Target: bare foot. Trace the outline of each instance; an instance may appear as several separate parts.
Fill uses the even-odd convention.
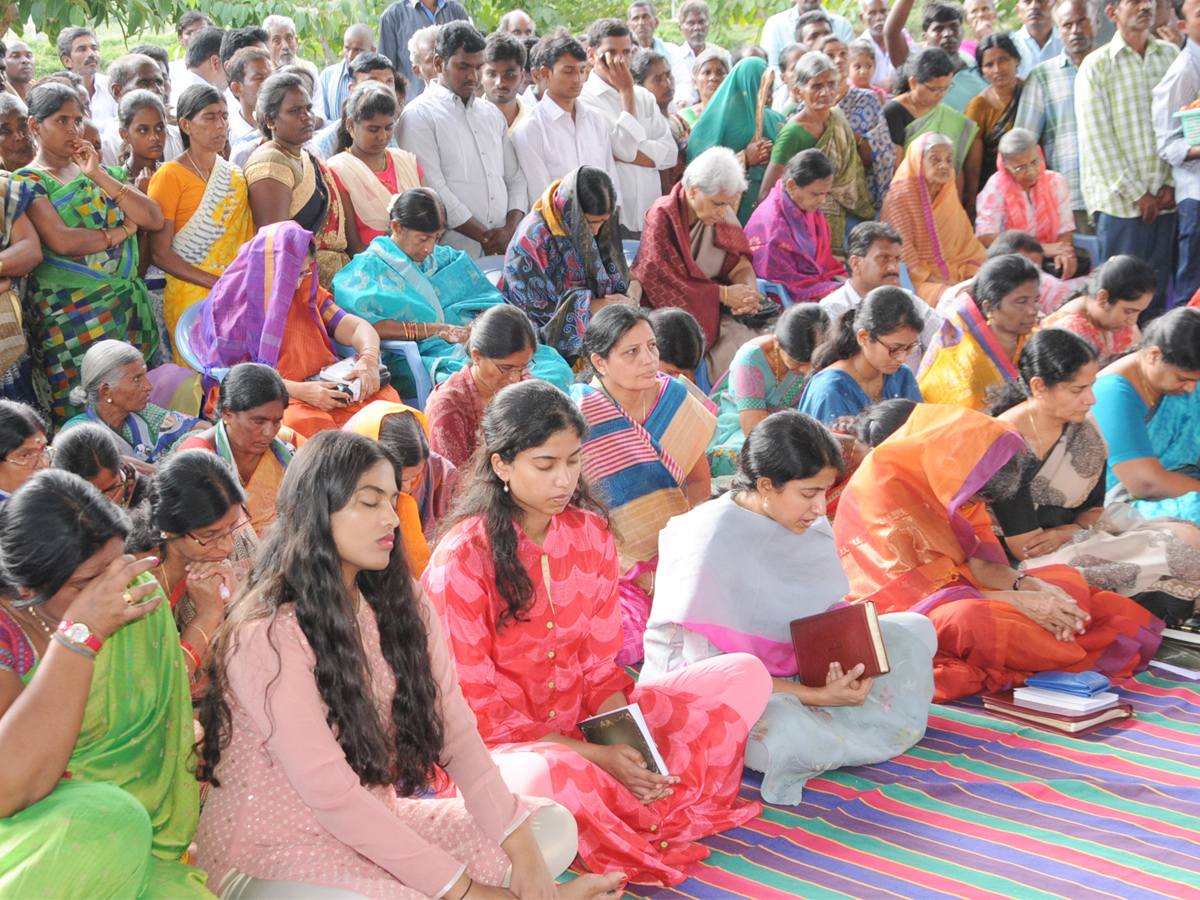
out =
[[[622,884],[625,878],[624,873],[616,872],[603,875],[593,874],[585,874],[559,886],[559,895],[562,900],[615,900],[623,896]]]

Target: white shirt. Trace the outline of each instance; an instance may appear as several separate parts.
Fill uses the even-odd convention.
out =
[[[919,337],[919,343],[905,360],[914,373],[918,371],[922,357],[941,328],[944,321],[944,316],[910,291],[905,290],[917,311],[924,321],[924,326]],[[830,315],[831,322],[835,325],[843,313],[852,308],[857,308],[863,299],[848,280],[839,288],[820,300],[818,305]]]
[[[634,86],[636,117],[622,110],[620,94],[593,70],[586,83],[578,102],[600,113],[608,123],[611,137],[611,149],[616,168],[620,195],[623,199],[619,221],[629,231],[642,232],[647,209],[662,195],[659,171],[674,166],[678,157],[678,146],[673,137],[667,120],[658,107],[657,101],[649,91],[639,86]],[[640,151],[654,162],[655,168],[632,164]]]
[[[119,122],[115,119],[110,119],[101,124],[101,160],[104,165],[113,166],[119,165],[123,142],[119,133]],[[183,154],[184,150],[179,129],[176,125],[168,125],[163,154],[163,162],[172,160]]]
[[[185,63],[186,50],[178,59],[172,59],[169,65],[169,76],[172,88],[171,95],[173,106],[176,93],[174,86],[178,82],[185,81],[189,73]]]
[[[788,9],[768,18],[763,27],[759,43],[767,53],[769,65],[779,74],[779,57],[783,49],[796,42],[795,31],[800,12],[798,6],[794,5]],[[855,39],[854,27],[848,19],[823,7],[820,11],[825,13],[831,21],[833,33],[844,43],[849,43]]]
[[[257,131],[257,125],[253,123],[248,123],[243,117],[240,102],[234,97],[231,101],[227,95],[229,130],[229,142],[231,147],[246,137]]]
[[[205,85],[209,83],[198,74],[188,69],[184,68],[183,72],[178,79],[172,74],[170,101],[170,105],[173,110],[177,108],[180,96],[189,87],[195,85]]]
[[[1049,36],[1044,46],[1039,46],[1036,40],[1030,33],[1025,26],[1010,35],[1021,55],[1017,76],[1022,79],[1026,79],[1036,65],[1058,56],[1064,52],[1064,47],[1057,27],[1053,27]]]
[[[600,113],[577,100],[574,109],[574,118],[546,93],[527,118],[514,129],[512,139],[520,165],[524,171],[530,198],[539,198],[550,184],[582,165],[589,165],[606,170],[614,182],[621,206],[621,188],[611,147],[612,140],[608,123]]]
[[[118,104],[111,92],[111,83],[108,77],[99,73],[94,76],[94,92],[90,99],[92,121],[99,126],[107,120],[116,120],[118,116]]]
[[[672,73],[676,83],[675,99],[676,107],[681,108],[692,105],[700,99],[698,93],[693,86],[694,69],[697,55],[689,43],[685,41],[673,50],[670,57],[671,61]],[[729,54],[723,50],[726,61],[729,65]],[[708,44],[705,49],[713,48],[717,45]]]
[[[523,214],[529,209],[526,175],[521,170],[505,118],[498,109],[473,97],[466,104],[436,80],[404,109],[397,127],[397,141],[400,147],[415,154],[428,186],[435,190],[447,207],[447,229],[443,242],[476,257],[482,256],[482,246],[454,229],[474,217],[488,229],[504,226],[509,211],[518,210]]]

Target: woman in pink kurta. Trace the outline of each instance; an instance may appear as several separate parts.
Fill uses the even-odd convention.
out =
[[[410,578],[397,532],[395,465],[376,442],[362,436],[333,431],[319,434],[295,455],[278,495],[278,524],[262,547],[253,588],[234,603],[214,649],[215,666],[202,717],[208,736],[200,775],[213,783],[197,833],[200,861],[219,896],[314,896],[296,885],[319,885],[369,897],[406,898],[497,896],[485,888],[510,883],[515,897],[543,896],[554,889],[536,830],[562,829],[568,838],[550,851],[556,871],[563,871],[575,854],[571,816],[540,801],[519,801],[505,785],[476,730],[427,595]],[[461,800],[418,799],[433,777],[432,756],[459,787]],[[598,896],[620,882],[597,880],[576,893]]]
[[[477,716],[479,730],[513,791],[552,798],[572,810],[579,826],[579,854],[592,871],[623,869],[632,881],[677,884],[685,878],[687,865],[710,855],[707,848],[691,842],[745,823],[759,814],[761,805],[737,799],[748,728],[757,721],[770,695],[770,678],[757,658],[734,653],[637,685],[614,661],[622,642],[617,548],[607,523],[579,477],[579,457],[586,426],[576,406],[553,385],[531,380],[501,391],[485,412],[482,435],[486,450],[459,511],[460,519],[440,542],[423,577],[424,586],[441,612],[465,697]],[[624,743],[609,747],[584,743],[578,724],[582,719],[637,702],[672,777],[647,772],[637,751]]]

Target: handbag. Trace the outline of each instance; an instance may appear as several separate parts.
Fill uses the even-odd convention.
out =
[[[11,289],[0,295],[0,373],[4,373],[23,356],[27,349],[27,344],[23,329],[23,322],[20,301],[16,291]]]

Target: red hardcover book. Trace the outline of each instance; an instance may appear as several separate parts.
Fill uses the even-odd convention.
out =
[[[824,687],[831,662],[838,662],[844,671],[848,671],[861,662],[865,667],[862,677],[872,677],[888,673],[890,666],[880,630],[875,604],[871,601],[864,601],[792,621],[790,627],[801,683],[809,687]]]
[[[1077,714],[1047,712],[1024,707],[1014,702],[1012,690],[985,694],[982,699],[986,710],[1000,717],[1025,724],[1029,724],[1072,736],[1083,736],[1114,723],[1132,717],[1134,708],[1127,702],[1089,713]]]

